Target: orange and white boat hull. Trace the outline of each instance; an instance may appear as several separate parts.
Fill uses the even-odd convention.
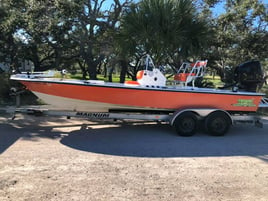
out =
[[[124,110],[134,109],[145,110],[175,111],[184,108],[215,108],[230,111],[254,112],[257,110],[263,94],[247,92],[234,92],[226,90],[221,90],[204,88],[182,87],[170,86],[166,87],[156,86],[155,87],[151,86],[148,87],[139,85],[129,86],[117,83],[107,83],[95,81],[65,80],[50,78],[41,78],[37,79],[13,77],[13,80],[18,80],[42,100],[58,109],[83,111],[102,112],[106,112],[117,109]]]

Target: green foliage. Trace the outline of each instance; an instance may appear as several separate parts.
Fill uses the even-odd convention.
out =
[[[264,62],[267,57],[268,43],[264,42],[268,40],[268,35],[267,30],[268,26],[267,15],[267,7],[263,6],[265,5],[259,1],[244,0],[244,1],[237,0],[233,1],[226,1],[225,5],[226,7],[226,12],[218,16],[214,21],[214,26],[212,27],[216,33],[214,38],[212,38],[211,43],[211,47],[208,53],[209,60],[213,61],[214,65],[222,68],[226,66],[234,67],[246,61],[254,59],[261,60],[259,61]]]
[[[10,63],[11,67],[15,69],[19,68],[19,60],[31,60],[34,64],[37,71],[42,71],[53,68],[60,70],[64,68],[71,70],[80,68],[84,78],[96,79],[98,71],[106,72],[109,66],[113,67],[120,63],[123,78],[127,74],[134,77],[137,69],[137,60],[146,52],[153,56],[157,64],[168,63],[176,67],[181,61],[205,58],[209,60],[209,66],[216,69],[222,77],[225,66],[233,67],[248,60],[255,59],[260,60],[263,67],[267,69],[268,36],[267,31],[268,24],[267,7],[262,1],[242,0],[193,0],[145,0],[138,2],[129,0],[121,1],[116,0],[112,1],[110,7],[104,6],[107,1],[97,0],[75,0],[71,1],[61,0],[11,0],[0,0],[0,63],[5,61]],[[225,3],[225,12],[220,15],[214,16],[211,9],[219,3]]]
[[[124,14],[122,20],[121,29],[119,35],[119,44],[121,48],[121,52],[131,54],[138,51],[149,53],[153,56],[157,64],[165,60],[168,56],[172,56],[175,59],[174,54],[179,55],[179,58],[187,58],[190,56],[198,55],[202,49],[206,44],[206,40],[209,35],[208,27],[205,20],[200,18],[196,10],[191,1],[187,0],[174,1],[172,0],[144,0],[139,3],[131,6]]]
[[[0,74],[0,104],[2,104],[7,103],[10,99],[9,93],[10,87],[9,75],[5,73],[1,73],[3,74]]]
[[[5,48],[0,50],[0,56],[4,56],[0,60],[2,61],[6,58],[13,63],[12,67],[16,69],[19,67],[18,59],[22,58],[33,61],[36,71],[42,71],[56,67],[57,69],[70,68],[78,64],[83,71],[84,76],[88,73],[91,78],[95,79],[97,66],[102,62],[112,46],[110,36],[118,21],[121,11],[124,6],[119,1],[115,0],[112,4],[109,10],[103,8],[104,1],[100,0],[95,1],[81,0],[72,1],[58,0],[53,1],[47,0],[41,1],[37,0],[23,1],[17,1],[1,0],[1,19],[0,23],[1,31],[1,37],[0,42]]]

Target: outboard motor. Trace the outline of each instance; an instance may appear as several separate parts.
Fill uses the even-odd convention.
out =
[[[234,73],[234,81],[238,84],[238,88],[247,91],[252,92],[256,92],[257,87],[263,80],[263,75],[264,77],[263,71],[261,67],[261,65],[259,61],[251,61],[241,64],[235,68]]]

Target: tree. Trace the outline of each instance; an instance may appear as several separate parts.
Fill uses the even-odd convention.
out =
[[[74,63],[79,63],[85,78],[87,70],[91,79],[96,79],[96,71],[97,67],[110,52],[112,45],[112,31],[116,28],[122,9],[129,1],[127,0],[122,3],[118,0],[114,0],[108,9],[105,5],[105,0],[77,0],[73,1],[57,0],[52,1],[48,0],[40,1],[36,0],[26,1],[13,1],[3,0],[2,7],[5,12],[1,13],[4,19],[1,23],[1,27],[8,27],[3,31],[5,35],[3,42],[5,45],[10,47],[6,48],[9,52],[5,51],[5,55],[14,58],[14,53],[25,59],[29,59],[34,62],[36,70],[45,70],[51,68],[55,68],[60,69]]]
[[[33,61],[37,71],[44,70],[51,68],[60,68],[65,55],[62,53],[66,51],[68,41],[65,36],[71,28],[70,24],[66,23],[66,17],[64,20],[61,15],[62,11],[60,7],[60,2],[63,0],[47,1],[39,1],[35,0],[27,1],[11,1],[3,0],[2,3],[4,17],[1,16],[1,25],[3,37],[1,37],[3,45],[5,51],[3,55],[10,60],[14,64],[13,67],[18,68],[17,60],[20,59],[24,60],[25,59]]]
[[[11,2],[17,5],[17,7],[15,7],[7,1],[1,1],[0,4],[0,43],[1,47],[0,52],[0,61],[3,62],[9,62],[12,68],[16,68],[18,66],[18,62],[20,55],[20,50],[21,48],[17,39],[14,35],[19,29],[19,27],[23,24],[23,20],[20,17],[19,12],[21,8],[21,7],[24,3],[24,1],[15,0]]]
[[[121,13],[122,8],[130,1],[126,1],[121,4],[119,0],[114,0],[111,5],[110,9],[104,9],[105,0],[80,0],[81,6],[77,11],[76,9],[75,17],[73,21],[73,30],[69,35],[70,39],[77,43],[77,50],[82,60],[84,60],[87,67],[88,72],[91,79],[97,79],[97,66],[104,60],[105,56],[112,53],[110,49],[112,49],[112,33],[116,27]]]
[[[259,1],[242,0],[226,0],[225,3],[225,12],[220,15],[213,20],[214,23],[213,28],[215,32],[215,37],[211,40],[211,48],[206,53],[209,60],[213,63],[212,67],[216,68],[222,77],[223,81],[227,81],[224,76],[223,70],[228,65],[231,69],[234,67],[243,62],[254,59],[259,60],[264,64],[265,60],[267,57],[268,43],[263,42],[268,40],[268,34],[267,30],[268,24],[267,7]],[[232,76],[232,69],[231,72],[231,78]]]
[[[207,39],[209,36],[209,29],[207,28],[207,24],[205,20],[200,18],[198,13],[191,1],[187,0],[181,0],[177,1],[169,0],[145,0],[137,4],[133,4],[124,14],[119,35],[120,37],[119,43],[121,47],[121,51],[130,54],[137,51],[150,53],[154,58],[157,64],[159,64],[164,61],[169,57],[176,61],[177,64],[180,59],[185,59],[199,54],[206,45]]]

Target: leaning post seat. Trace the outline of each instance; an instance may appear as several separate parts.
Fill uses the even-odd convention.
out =
[[[192,82],[193,86],[194,86],[196,78],[204,76],[205,68],[207,64],[207,60],[203,60],[205,61],[198,61],[194,63],[183,63],[179,69],[177,74],[174,77],[174,82],[177,83],[187,86],[187,84]]]
[[[191,75],[191,76],[195,76],[195,73],[190,73],[192,74],[188,73],[178,73],[180,74],[175,74],[174,79],[175,81],[179,81],[184,82],[186,81],[188,76]]]

